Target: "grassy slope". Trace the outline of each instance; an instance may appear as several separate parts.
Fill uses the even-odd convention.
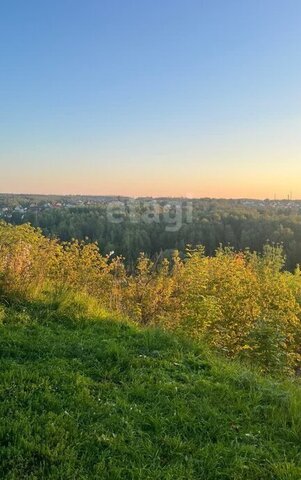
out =
[[[278,385],[270,379],[262,380],[242,368],[213,359],[197,347],[158,331],[143,331],[115,321],[74,321],[60,316],[45,306],[26,305],[21,308],[8,307],[0,330],[0,415],[0,479],[7,479],[133,479],[207,479],[259,479],[301,479],[301,442],[300,395],[293,387]]]

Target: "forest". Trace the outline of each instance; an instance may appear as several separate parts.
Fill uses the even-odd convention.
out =
[[[40,227],[46,236],[57,237],[63,241],[69,241],[73,238],[93,242],[97,241],[102,254],[113,252],[124,257],[127,265],[133,267],[140,251],[153,258],[159,255],[169,259],[175,249],[183,255],[188,244],[194,247],[201,245],[205,248],[205,255],[213,256],[220,245],[233,247],[236,251],[248,249],[261,253],[267,243],[283,246],[285,257],[285,268],[292,272],[301,261],[301,202],[285,201],[228,200],[200,199],[189,200],[181,199],[129,199],[94,197],[18,197],[12,198],[4,197],[0,202],[2,206],[6,205],[8,213],[1,215],[4,219],[16,225],[29,222],[36,227]]]

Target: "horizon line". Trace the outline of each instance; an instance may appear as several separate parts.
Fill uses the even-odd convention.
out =
[[[20,193],[14,192],[0,192],[0,195],[23,196],[34,196],[71,197],[101,197],[105,198],[114,197],[120,197],[130,199],[141,199],[145,198],[158,199],[174,199],[197,200],[240,200],[263,201],[277,201],[275,202],[283,201],[300,202],[301,198],[293,198],[295,199],[285,197],[281,198],[259,197],[258,198],[252,197],[217,197],[212,196],[170,195],[147,195],[143,196],[119,194],[107,194],[69,193],[36,193],[24,192]]]

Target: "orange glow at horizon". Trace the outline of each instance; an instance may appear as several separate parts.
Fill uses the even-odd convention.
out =
[[[6,193],[50,194],[65,195],[104,195],[136,197],[176,197],[199,198],[205,197],[218,198],[247,198],[262,199],[269,198],[286,199],[290,193],[296,199],[301,199],[301,188],[297,179],[276,182],[270,179],[266,180],[259,177],[257,181],[243,176],[219,178],[213,179],[209,177],[194,176],[193,178],[174,178],[166,179],[161,176],[141,177],[137,176],[109,179],[107,175],[99,178],[94,176],[91,178],[87,175],[82,175],[80,179],[75,176],[67,179],[65,177],[57,178],[37,175],[33,177],[14,178],[14,182],[5,180],[5,185],[0,181],[1,192]]]
[[[24,154],[19,151],[11,151],[5,158],[5,171],[0,178],[0,191],[11,193],[99,195],[117,195],[135,197],[151,196],[156,197],[194,197],[231,198],[286,199],[291,192],[294,199],[301,198],[301,153],[296,135],[296,124],[286,136],[277,142],[276,131],[272,137],[252,143],[255,133],[242,136],[235,143],[236,135],[224,138],[219,143],[212,140],[210,145],[191,144],[189,148],[184,146],[172,145],[157,147],[139,145],[129,151],[118,146],[107,150],[81,147],[75,153],[73,148],[43,148],[36,151],[32,149]],[[19,168],[14,167],[19,162]]]

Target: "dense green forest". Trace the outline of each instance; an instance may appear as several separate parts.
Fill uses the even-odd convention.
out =
[[[33,226],[40,227],[47,236],[56,236],[65,241],[69,241],[73,238],[97,241],[102,253],[114,252],[125,257],[128,265],[132,265],[141,251],[152,257],[160,252],[168,258],[174,249],[184,252],[187,244],[194,246],[202,244],[207,255],[213,255],[219,245],[231,245],[236,250],[243,250],[248,247],[253,251],[262,252],[265,243],[283,244],[286,260],[285,267],[291,271],[301,262],[301,202],[283,201],[227,200],[201,199],[197,200],[169,199],[139,199],[135,200],[92,197],[42,197],[14,197],[2,199],[2,205],[22,205],[26,207],[12,209],[5,219],[15,224],[30,222]]]

